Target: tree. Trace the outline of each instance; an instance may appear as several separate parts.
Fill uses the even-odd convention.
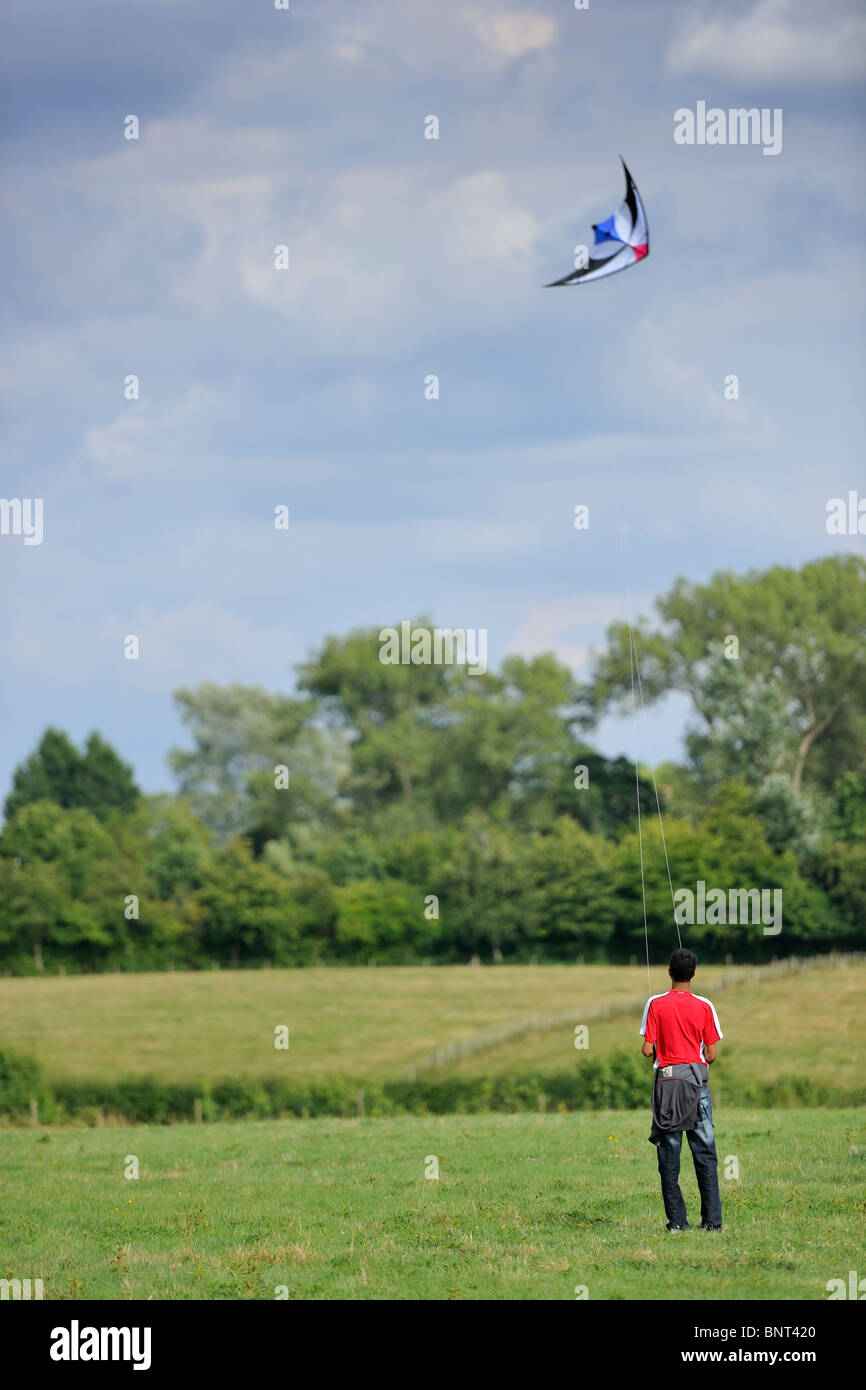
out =
[[[866,774],[846,770],[837,781],[834,788],[832,808],[831,831],[841,840],[852,842],[866,842]]]
[[[533,838],[528,862],[532,885],[527,896],[527,913],[532,939],[542,945],[548,945],[556,955],[573,957],[575,951],[604,958],[604,949],[612,939],[616,916],[616,903],[612,872],[614,857],[613,847],[602,838],[591,834],[568,817],[561,817],[550,834]]]
[[[15,945],[29,940],[37,967],[41,969],[44,951],[50,946],[53,960],[103,966],[123,959],[142,930],[139,922],[125,918],[126,896],[146,893],[147,879],[143,866],[130,857],[115,837],[89,812],[80,808],[66,810],[47,800],[25,805],[5,824],[0,842],[0,856],[7,861],[5,877],[10,892],[0,907],[6,932]]]
[[[397,960],[427,952],[432,954],[440,935],[441,923],[424,919],[422,898],[404,883],[392,879],[384,881],[354,880],[335,889],[336,920],[334,931],[336,949],[342,955],[357,958],[360,953],[384,960]]]
[[[181,800],[173,801],[168,798],[155,798],[148,809],[147,842],[147,869],[156,897],[162,900],[184,898],[200,887],[205,880],[212,862],[210,843],[206,829]]]
[[[200,916],[202,945],[207,955],[235,966],[242,964],[260,965],[266,960],[279,964],[296,964],[299,935],[295,914],[291,911],[290,890],[286,880],[267,863],[254,860],[248,842],[236,838],[216,855],[210,875],[195,895]]]
[[[270,839],[295,837],[303,827],[328,825],[333,819],[342,773],[340,744],[312,724],[315,710],[311,702],[236,684],[224,688],[207,682],[194,690],[182,689],[174,694],[183,720],[190,730],[195,744],[191,750],[172,750],[168,761],[178,780],[181,795],[217,841],[225,843],[235,834],[245,833],[258,851]],[[275,785],[287,777],[276,770],[283,767],[287,769],[288,786]]]
[[[6,818],[12,818],[24,806],[37,801],[49,800],[67,809],[80,808],[88,810],[102,822],[116,812],[130,812],[138,804],[141,794],[135,783],[131,767],[123,763],[115,751],[95,731],[88,738],[82,755],[64,732],[48,727],[33,754],[14,770],[12,788],[4,807]]]
[[[379,629],[354,630],[344,639],[329,637],[319,652],[300,668],[299,686],[319,702],[324,716],[347,736],[352,772],[344,788],[356,810],[375,814],[397,804],[416,827],[459,819],[471,810],[511,815],[529,825],[539,820],[551,825],[557,814],[555,800],[564,785],[572,785],[573,726],[577,717],[577,689],[570,673],[549,654],[529,661],[519,657],[505,658],[500,671],[470,674],[465,667],[427,663],[384,665],[379,660]],[[419,618],[411,625],[416,632],[432,628],[429,619]]]
[[[731,890],[782,890],[782,922],[779,934],[764,935],[764,922],[730,922],[727,910],[724,920],[716,921],[708,910],[703,921],[680,922],[682,943],[717,961],[735,949],[739,957],[761,958],[771,954],[785,954],[808,945],[828,947],[838,939],[838,920],[823,893],[802,876],[794,852],[776,853],[768,842],[749,787],[733,781],[724,787],[695,826],[671,817],[665,818],[663,847],[658,820],[643,827],[643,851],[648,934],[651,960],[660,961],[678,943],[672,895],[688,889],[696,898],[698,881],[729,896]],[[615,865],[619,922],[616,943],[643,954],[644,932],[639,849],[636,835],[624,838],[616,850]],[[671,874],[669,883],[665,860],[665,846]]]
[[[681,579],[655,604],[664,626],[654,629],[642,618],[635,628],[644,699],[649,703],[676,689],[690,694],[699,723],[690,740],[690,751],[697,768],[713,778],[736,775],[755,780],[782,769],[798,793],[808,768],[811,783],[829,791],[841,764],[866,771],[866,712],[862,695],[866,684],[866,560],[850,555],[817,560],[796,570],[778,566],[764,572],[718,573],[704,586]],[[631,698],[631,658],[628,626],[619,622],[608,630],[609,648],[599,659],[587,694],[598,716],[612,704]],[[733,635],[739,643],[738,671],[725,671],[723,645]]]

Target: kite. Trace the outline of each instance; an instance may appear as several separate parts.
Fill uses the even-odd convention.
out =
[[[585,264],[566,276],[544,287],[553,287],[578,283],[600,278],[628,268],[648,255],[649,245],[647,219],[637,187],[624,160],[620,156],[625,175],[626,187],[624,200],[617,211],[603,222],[593,225],[595,240],[593,253]]]

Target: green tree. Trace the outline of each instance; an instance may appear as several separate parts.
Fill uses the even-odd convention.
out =
[[[568,817],[561,817],[550,834],[535,837],[531,845],[528,866],[532,884],[527,897],[528,925],[532,939],[558,957],[572,957],[576,951],[585,954],[587,959],[604,959],[613,936],[616,918],[616,898],[612,872],[615,852],[607,840],[591,834]]]
[[[5,824],[0,841],[0,856],[13,866],[6,871],[10,895],[1,908],[6,936],[16,942],[30,940],[37,968],[41,968],[43,954],[51,950],[51,963],[68,962],[100,967],[120,962],[133,953],[135,942],[143,930],[141,922],[125,917],[127,895],[145,896],[147,880],[143,867],[128,856],[114,835],[89,812],[79,808],[65,810],[49,800],[26,804]]]
[[[811,784],[829,791],[841,765],[866,771],[866,560],[850,555],[818,560],[796,570],[779,566],[741,576],[722,572],[701,586],[681,578],[656,605],[663,627],[654,629],[642,618],[636,632],[644,698],[649,703],[674,690],[690,694],[699,723],[689,742],[697,769],[711,777],[736,776],[755,781],[783,769],[797,792],[808,769]],[[599,659],[587,695],[598,716],[612,704],[631,698],[631,658],[628,626],[619,622],[608,629],[608,649]],[[740,668],[720,655],[727,636],[738,638]]]
[[[270,838],[303,839],[303,829],[328,825],[333,819],[345,758],[338,741],[313,725],[315,710],[311,702],[236,684],[223,688],[207,682],[194,690],[182,689],[174,694],[182,719],[195,741],[192,750],[174,750],[169,754],[169,765],[178,779],[180,793],[216,840],[223,842],[243,832],[259,851]],[[288,787],[276,787],[278,767],[287,768]]]
[[[135,783],[131,767],[123,763],[115,751],[95,732],[88,737],[83,754],[79,752],[64,732],[48,727],[33,754],[14,770],[12,788],[6,800],[4,810],[7,819],[13,817],[22,807],[37,801],[49,800],[66,809],[81,808],[89,811],[100,820],[105,821],[116,812],[130,813],[138,803],[141,795]]]
[[[557,813],[554,802],[565,783],[570,786],[577,690],[571,674],[550,656],[506,658],[499,673],[470,674],[465,667],[428,664],[384,665],[379,661],[379,629],[354,630],[345,638],[329,637],[319,652],[300,668],[299,686],[320,702],[323,714],[347,736],[352,772],[345,789],[356,811],[376,814],[396,804],[416,828],[455,821],[472,809],[516,818],[526,824],[553,822]],[[412,628],[431,630],[430,619],[417,618]]]
[[[831,831],[839,839],[850,842],[866,842],[866,774],[853,771],[846,771],[837,780],[834,786],[831,815]]]
[[[433,954],[440,934],[439,922],[425,920],[423,898],[406,884],[392,879],[384,881],[362,880],[348,882],[334,890],[336,913],[334,936],[337,952],[350,958],[373,957],[385,961],[402,960],[427,953]]]
[[[824,893],[802,875],[794,851],[776,853],[766,838],[751,790],[743,783],[727,784],[695,826],[668,816],[664,824],[664,846],[658,821],[643,826],[643,853],[650,960],[658,963],[678,943],[672,891],[688,890],[697,897],[697,884],[702,880],[708,889],[720,889],[726,896],[725,921],[679,922],[681,941],[709,959],[720,960],[731,951],[741,958],[759,959],[806,949],[827,948],[838,940],[839,922]],[[625,836],[616,851],[615,870],[618,904],[617,942],[623,952],[629,949],[640,957],[645,952],[638,835]],[[730,891],[741,890],[782,890],[782,922],[779,934],[764,935],[764,923],[729,922]],[[666,847],[672,881],[669,883],[665,855]]]
[[[442,933],[452,955],[460,960],[476,953],[488,958],[525,953],[532,940],[532,926],[528,913],[528,895],[532,882],[526,838],[478,813],[471,813],[451,841],[447,854],[426,891],[439,896]]]
[[[148,874],[157,898],[164,900],[186,897],[200,887],[205,880],[212,862],[212,854],[207,830],[183,801],[162,797],[155,798],[148,809],[146,829],[146,861]]]
[[[201,925],[201,941],[206,957],[235,966],[245,964],[261,965],[265,960],[286,965],[298,963],[298,913],[293,908],[289,884],[270,864],[254,860],[248,841],[235,838],[215,856],[208,880],[196,892],[195,897]]]

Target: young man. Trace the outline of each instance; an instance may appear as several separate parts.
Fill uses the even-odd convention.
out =
[[[663,1199],[669,1233],[688,1229],[686,1207],[679,1184],[682,1131],[687,1133],[701,1198],[701,1228],[720,1231],[722,1223],[716,1152],[707,1067],[716,1059],[716,1045],[723,1037],[714,1005],[707,999],[692,993],[690,985],[698,962],[693,951],[681,947],[672,953],[668,972],[673,986],[668,993],[651,997],[645,1008],[640,1034],[644,1039],[641,1051],[646,1058],[654,1055],[653,1124],[650,1141],[656,1144]]]

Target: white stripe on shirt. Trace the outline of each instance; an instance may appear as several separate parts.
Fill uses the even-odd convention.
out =
[[[665,997],[664,993],[659,995],[653,996],[648,1000],[644,1010],[641,1026],[639,1032],[639,1036],[645,1036],[646,1026],[649,1008],[653,1001]]]
[[[718,1034],[719,1040],[723,1039],[723,1035],[718,1017],[714,1006],[708,998],[701,996],[694,995],[693,997],[707,1004],[711,1010],[715,1028]]]

